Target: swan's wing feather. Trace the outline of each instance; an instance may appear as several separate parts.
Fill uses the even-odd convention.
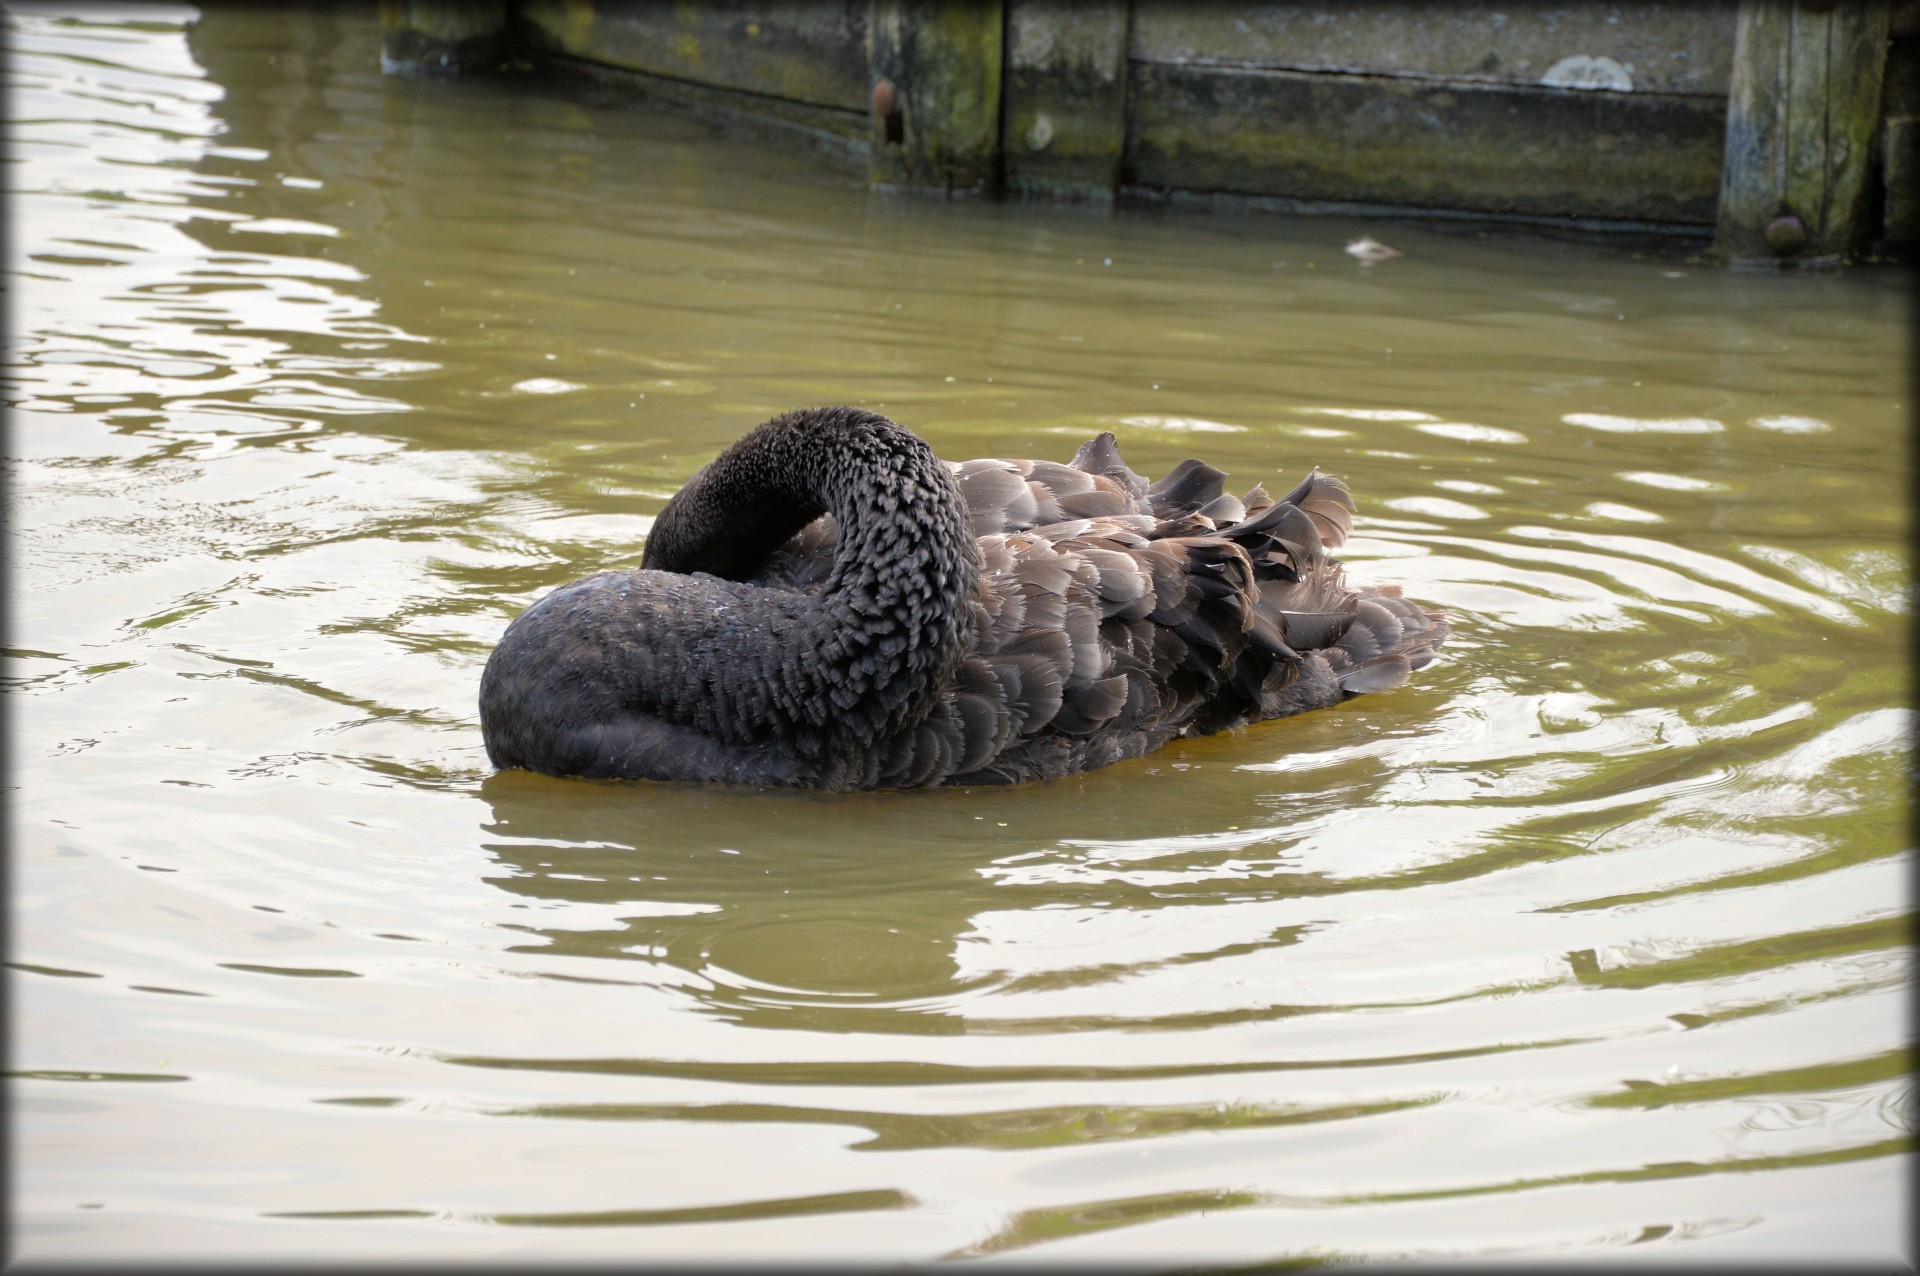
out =
[[[1096,473],[1050,461],[979,458],[952,466],[976,537],[1030,530],[1076,519],[1148,513],[1145,502],[1130,489],[1125,477]]]
[[[1014,737],[1016,723],[1002,698],[1000,682],[982,659],[974,657],[963,662],[956,678],[955,710],[961,721],[963,748],[954,772],[963,773],[978,770],[1004,750]]]
[[[1392,653],[1384,653],[1359,664],[1336,671],[1341,689],[1348,694],[1374,693],[1393,689],[1403,684],[1410,675],[1412,668],[1406,657]]]
[[[1169,518],[1195,511],[1224,493],[1225,472],[1202,461],[1191,458],[1182,462],[1160,480],[1148,487],[1147,496],[1153,513],[1160,518]]]
[[[964,723],[958,714],[953,712],[935,712],[922,722],[913,734],[911,747],[903,760],[902,773],[896,782],[903,787],[926,787],[953,773],[964,757],[965,738]]]
[[[1121,457],[1114,434],[1110,432],[1104,432],[1079,447],[1069,464],[1073,468],[1112,479],[1133,498],[1144,498],[1148,485],[1144,477],[1132,471]]]
[[[1243,502],[1230,494],[1222,493],[1199,508],[1197,512],[1214,523],[1217,527],[1236,523],[1246,519],[1246,510]]]
[[[973,535],[978,538],[1032,524],[1037,511],[1035,499],[1024,478],[1013,463],[991,458],[962,462],[953,471],[968,513]]]
[[[1029,487],[1051,498],[1051,505],[1043,499],[1035,527],[1067,519],[1101,518],[1149,513],[1145,500],[1129,484],[1140,481],[1137,475],[1089,473],[1077,467],[1036,460],[1027,476]]]
[[[1069,593],[1061,627],[1068,638],[1071,658],[1067,681],[1068,689],[1081,688],[1102,676],[1111,662],[1110,654],[1102,647],[1100,635],[1102,609],[1092,594],[1076,585]]]
[[[1001,668],[1011,668],[1015,676],[1015,692],[1008,704],[1009,711],[1019,720],[1019,734],[1032,734],[1044,728],[1059,712],[1071,659],[1070,647],[1065,634],[1058,629],[1030,629],[1022,634],[1006,649],[996,654],[992,661]]]
[[[1102,518],[1127,514],[1133,512],[1133,498],[1128,494],[1115,488],[1105,486],[1060,496],[1057,503],[1063,517],[1075,519]]]
[[[1298,650],[1310,650],[1331,646],[1343,636],[1354,623],[1355,615],[1352,611],[1315,612],[1274,610],[1283,622],[1282,631],[1288,645]]]
[[[961,724],[958,774],[1009,781],[1078,768],[1102,748],[1141,752],[1184,730],[1197,734],[1396,686],[1427,660],[1446,633],[1445,618],[1397,598],[1397,591],[1356,591],[1329,554],[1350,532],[1352,503],[1344,483],[1315,471],[1277,501],[1258,484],[1239,500],[1224,493],[1224,473],[1199,461],[1185,461],[1134,503],[1108,471],[1118,447],[1095,439],[1068,468],[1038,462],[981,468],[1004,493],[1020,478],[1036,516],[1060,519],[983,538],[982,618],[976,671],[954,699],[954,719]],[[1000,518],[1029,505],[1009,496]]]
[[[1030,529],[1032,535],[1056,544],[1083,536],[1093,528],[1094,524],[1090,518],[1076,517],[1063,520],[1059,522]]]
[[[1063,704],[1052,725],[1055,730],[1074,735],[1088,735],[1108,725],[1126,705],[1128,694],[1128,679],[1120,674],[1089,683],[1074,694],[1063,699]]]
[[[1320,474],[1316,467],[1286,495],[1280,498],[1279,503],[1296,506],[1315,521],[1321,540],[1328,549],[1338,549],[1350,533],[1354,504],[1346,484],[1336,477]]]
[[[1026,543],[1029,552],[1018,553],[1011,573],[1015,579],[1037,590],[1062,594],[1074,579],[1072,567],[1064,555],[1041,542],[1029,539]]]
[[[1103,602],[1110,605],[1109,614],[1132,616],[1144,615],[1149,608],[1153,581],[1150,569],[1133,553],[1115,546],[1111,538],[1094,539],[1090,537],[1083,541],[1079,553],[1094,569],[1096,580],[1095,591]]]

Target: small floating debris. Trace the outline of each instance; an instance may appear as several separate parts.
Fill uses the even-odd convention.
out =
[[[1364,236],[1348,243],[1345,248],[1346,253],[1357,258],[1363,266],[1371,265],[1378,261],[1404,256],[1403,253],[1368,236]]]

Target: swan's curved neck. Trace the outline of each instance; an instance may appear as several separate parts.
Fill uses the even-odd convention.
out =
[[[659,514],[645,547],[642,568],[743,580],[786,539],[822,513],[832,513],[839,526],[835,568],[819,597],[742,585],[726,592],[763,619],[729,628],[725,650],[712,651],[700,674],[740,720],[723,726],[741,738],[788,730],[824,750],[837,742],[866,743],[923,719],[965,650],[979,559],[958,487],[924,441],[881,415],[847,407],[785,413],[746,436],[694,477]],[[772,686],[736,685],[770,679]]]

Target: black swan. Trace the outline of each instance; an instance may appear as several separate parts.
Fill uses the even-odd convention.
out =
[[[1013,783],[1079,772],[1152,751],[1171,739],[1289,715],[1398,685],[1427,662],[1449,631],[1447,618],[1400,597],[1397,587],[1351,587],[1325,551],[1344,542],[1353,506],[1344,483],[1315,471],[1277,502],[1258,486],[1239,500],[1223,493],[1223,472],[1191,459],[1151,486],[1126,466],[1110,432],[1083,445],[1070,463],[982,459],[949,466],[909,430],[874,412],[839,406],[786,413],[755,429],[694,476],[657,516],[638,570],[600,572],[546,594],[512,623],[486,665],[480,689],[481,728],[492,764],[565,776],[641,778],[838,789]]]

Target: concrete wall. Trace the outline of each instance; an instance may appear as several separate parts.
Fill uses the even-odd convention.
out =
[[[1135,3],[1129,53],[1130,107],[1125,173],[1131,184],[1494,213],[1703,224],[1712,222],[1719,179],[1734,4],[1540,5],[1377,3],[1362,5],[1191,5],[1169,0]]]

